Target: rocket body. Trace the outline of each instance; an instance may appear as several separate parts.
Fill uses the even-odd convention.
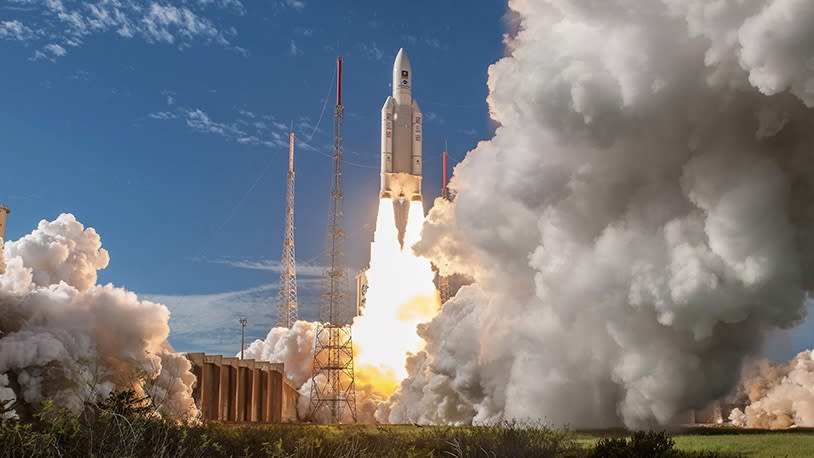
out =
[[[412,96],[413,75],[409,59],[405,51],[401,48],[396,57],[393,68],[392,95],[387,98],[381,112],[381,197],[396,200],[422,201],[422,114],[418,105]]]

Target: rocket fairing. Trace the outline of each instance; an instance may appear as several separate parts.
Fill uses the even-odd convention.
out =
[[[393,68],[392,95],[387,98],[381,112],[381,197],[396,200],[422,201],[422,114],[418,105],[412,96],[413,74],[408,56],[402,47],[397,54]]]

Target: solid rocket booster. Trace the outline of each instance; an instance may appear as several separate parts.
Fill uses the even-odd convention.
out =
[[[393,68],[392,95],[388,97],[381,111],[381,197],[401,200],[422,201],[422,114],[417,103],[412,96],[413,74],[408,56],[402,47],[397,54]]]

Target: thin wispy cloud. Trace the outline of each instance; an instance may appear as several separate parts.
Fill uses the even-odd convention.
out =
[[[298,56],[303,54],[302,50],[298,47],[295,41],[296,40],[290,40],[289,54],[293,56]]]
[[[239,352],[240,346],[241,327],[239,321],[242,316],[249,320],[245,330],[246,342],[259,338],[264,338],[276,321],[276,309],[279,293],[278,283],[269,283],[263,285],[236,291],[208,294],[173,295],[159,294],[146,294],[143,299],[166,305],[171,312],[169,324],[171,332],[169,338],[171,344],[179,351],[199,351],[218,354],[233,355]],[[321,279],[298,278],[298,293],[300,316],[306,320],[315,320],[318,314]]]
[[[447,49],[448,47],[446,44],[442,43],[440,39],[431,35],[423,35],[419,38],[418,36],[410,34],[402,34],[401,38],[408,46],[412,47],[418,45],[419,41],[433,49]]]
[[[313,36],[315,32],[316,31],[312,28],[302,27],[295,27],[294,32],[295,34],[306,37]]]
[[[274,0],[273,6],[276,11],[282,11],[290,9],[300,12],[304,10],[306,6],[306,2],[302,0]]]
[[[186,0],[169,4],[156,2],[142,3],[126,1],[101,0],[94,2],[71,2],[67,4],[59,0],[48,0],[41,2],[22,0],[12,0],[15,4],[26,7],[25,11],[16,11],[21,17],[0,22],[0,39],[13,40],[35,44],[41,40],[48,40],[35,53],[34,60],[45,59],[51,60],[66,55],[71,47],[81,46],[93,35],[112,34],[129,39],[139,38],[149,43],[176,45],[180,50],[199,43],[219,45],[245,55],[245,50],[232,44],[229,38],[237,34],[234,28],[223,29],[205,15],[208,8],[227,9],[236,14],[243,14],[245,10],[241,2],[236,0]],[[61,51],[57,52],[57,45]]]
[[[149,117],[153,119],[163,120],[174,119],[178,117],[173,113],[171,112],[162,111],[164,112],[155,112],[148,114],[148,118]]]
[[[11,40],[24,41],[32,39],[36,36],[36,33],[31,29],[18,20],[13,20],[11,21],[0,21],[0,39],[7,40]]]
[[[183,120],[183,125],[196,132],[219,136],[228,141],[232,141],[238,144],[260,146],[275,148],[287,148],[289,126],[281,122],[273,121],[274,116],[266,114],[257,114],[244,109],[239,109],[231,119],[225,121],[212,116],[201,108],[179,106],[172,96],[167,95],[167,108],[146,114],[148,118],[159,121]],[[310,128],[307,118],[299,123]]]
[[[209,133],[227,137],[238,136],[245,136],[245,133],[232,124],[223,123],[214,121],[201,109],[191,109],[186,111],[186,117],[185,122],[188,127],[201,132]]]
[[[383,51],[379,48],[375,42],[370,42],[368,43],[360,43],[359,48],[363,56],[373,60],[379,61],[383,60],[384,55]]]
[[[281,261],[277,260],[213,260],[212,263],[227,265],[236,268],[254,270],[272,271],[279,274],[283,269]],[[323,266],[305,263],[297,264],[297,275],[303,277],[320,277],[324,274],[325,267]]]
[[[194,0],[190,1],[188,0],[183,3],[194,3],[198,5],[203,8],[213,6],[225,9],[230,9],[234,10],[237,14],[245,14],[245,8],[242,2],[238,0]]]
[[[429,46],[432,48],[438,49],[442,48],[442,44],[438,38],[433,37],[429,36],[425,36],[424,38],[424,42]]]
[[[57,58],[65,55],[67,52],[65,48],[57,44],[50,44],[46,45],[41,49],[34,52],[36,53],[32,56],[32,60],[49,60],[53,61]]]
[[[435,112],[430,111],[426,112],[425,112],[424,116],[426,120],[432,122],[440,124],[444,124],[444,119],[439,115]]]

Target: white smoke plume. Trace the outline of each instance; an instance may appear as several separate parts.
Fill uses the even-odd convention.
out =
[[[541,418],[576,427],[624,424],[636,428],[670,423],[683,413],[727,394],[735,386],[743,358],[759,350],[767,329],[792,327],[804,318],[804,296],[814,282],[814,160],[814,112],[814,5],[808,0],[709,1],[705,0],[509,0],[517,30],[506,38],[507,55],[489,69],[489,108],[498,126],[493,139],[481,143],[456,167],[450,186],[456,195],[453,203],[435,202],[416,250],[438,265],[475,278],[422,332],[427,352],[410,360],[411,373],[386,414],[390,422],[471,423],[506,417]]]
[[[285,376],[291,384],[299,388],[312,376],[314,348],[314,337],[317,325],[315,322],[297,321],[291,328],[279,327],[272,328],[264,340],[255,340],[244,351],[244,358],[284,364]]]
[[[110,285],[96,285],[97,270],[107,267],[109,255],[102,247],[99,235],[91,228],[86,228],[71,214],[63,214],[53,221],[41,221],[37,229],[19,240],[5,242],[6,272],[0,276],[0,398],[17,400],[16,414],[31,413],[43,400],[50,399],[58,406],[78,414],[87,402],[106,397],[114,390],[134,389],[141,394],[149,394],[161,412],[181,420],[192,419],[198,413],[191,395],[195,379],[189,362],[181,355],[174,353],[167,341],[169,312],[165,306],[147,301],[140,301],[134,293]]]
[[[271,329],[264,340],[258,339],[251,343],[244,352],[244,358],[275,363],[283,363],[285,376],[292,385],[297,388],[300,394],[297,407],[299,419],[307,419],[311,413],[310,408],[312,380],[314,357],[314,339],[318,322],[297,321],[291,328],[277,327]],[[375,394],[371,387],[357,384],[355,392],[356,396],[357,421],[361,423],[371,423],[375,422],[374,414],[379,405],[386,400]],[[346,423],[352,422],[352,418],[349,413],[345,411],[341,422]],[[313,419],[318,422],[328,422],[328,418],[326,416]],[[317,376],[317,383],[326,383],[324,377]]]
[[[744,368],[739,394],[747,398],[749,404],[742,410],[738,408],[734,409],[729,417],[734,425],[743,427],[779,429],[795,426],[806,427],[814,427],[814,350],[807,350],[800,353],[787,364],[776,365],[766,361],[760,361]]]

